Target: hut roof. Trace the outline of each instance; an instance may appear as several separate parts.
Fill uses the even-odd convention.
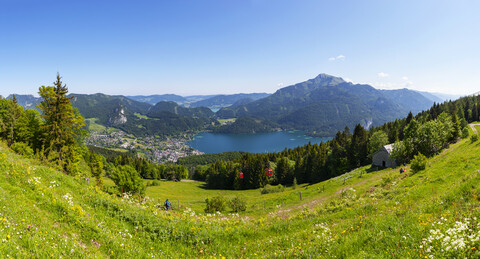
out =
[[[390,154],[393,149],[394,144],[393,143],[391,144],[385,145],[383,148]]]

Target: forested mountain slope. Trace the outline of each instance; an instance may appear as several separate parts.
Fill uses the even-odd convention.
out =
[[[430,107],[434,103],[420,94],[406,89],[394,91],[378,90],[368,85],[349,83],[340,78],[320,73],[316,78],[277,90],[274,94],[267,97],[247,104],[234,107],[224,108],[217,112],[217,116],[221,118],[249,116],[250,117],[268,120],[275,122],[286,128],[300,129],[320,135],[332,136],[337,131],[342,129],[346,126],[353,128],[358,122],[367,128],[373,125],[379,125],[392,120],[406,116],[410,111],[415,114]]]

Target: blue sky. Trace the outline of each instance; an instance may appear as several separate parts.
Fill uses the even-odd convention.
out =
[[[281,87],[310,79],[321,73],[339,76],[357,83],[367,83],[382,89],[403,88],[464,95],[480,91],[480,1],[428,1],[383,1],[235,0],[109,1],[0,0],[0,94],[5,96],[11,93],[36,94],[40,85],[51,85],[58,71],[72,93],[96,93],[138,95],[174,93],[183,95],[252,92],[273,92]]]

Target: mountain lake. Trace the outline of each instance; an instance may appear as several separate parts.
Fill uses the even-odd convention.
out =
[[[299,146],[303,146],[309,143],[315,144],[328,141],[332,139],[331,137],[310,137],[305,135],[303,131],[282,131],[278,132],[251,134],[232,134],[210,133],[205,132],[195,135],[193,140],[187,142],[186,144],[191,147],[207,154],[218,153],[232,151],[242,151],[254,153],[259,153],[278,152],[282,151],[286,148],[294,148]]]

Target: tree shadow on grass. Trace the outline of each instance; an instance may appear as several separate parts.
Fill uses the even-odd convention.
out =
[[[372,165],[364,171],[367,173],[369,173],[382,170],[386,168],[384,167]]]

